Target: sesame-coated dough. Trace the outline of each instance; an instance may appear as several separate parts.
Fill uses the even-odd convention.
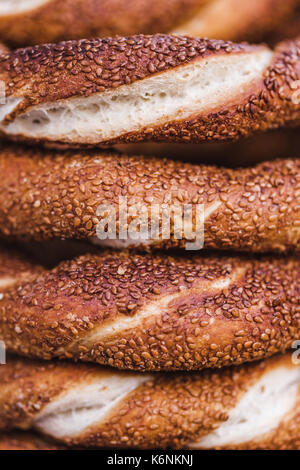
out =
[[[0,8],[0,38],[15,47],[31,45],[70,39],[74,39],[120,35],[129,35],[141,33],[153,34],[153,33],[178,31],[185,34],[212,38],[233,39],[257,38],[263,33],[269,31],[283,20],[287,15],[293,13],[297,0],[232,0],[64,0],[23,0],[23,5],[16,10],[16,1],[8,0],[2,0]]]
[[[110,252],[96,255],[84,255],[71,261],[63,261],[55,268],[1,289],[0,310],[0,337],[6,344],[8,350],[22,355],[46,359],[61,358],[96,362],[122,369],[145,370],[194,370],[219,367],[251,361],[270,356],[288,349],[299,338],[300,328],[299,284],[300,268],[299,258],[261,258],[210,256],[169,257],[164,254],[155,256]]]
[[[92,447],[135,448],[145,449],[162,448],[210,448],[221,439],[226,444],[218,447],[235,447],[237,442],[240,448],[299,449],[299,395],[300,367],[292,364],[291,354],[245,366],[225,368],[218,372],[206,371],[200,374],[169,375],[159,374],[146,376],[139,374],[116,372],[92,366],[67,363],[45,363],[8,358],[8,363],[0,368],[0,426],[3,431],[18,428],[31,430],[35,429],[66,444]],[[235,436],[235,424],[241,432],[240,436]],[[236,413],[241,422],[234,423]],[[270,414],[270,405],[277,405]]]
[[[80,145],[107,145],[148,140],[175,142],[195,142],[232,140],[247,136],[255,132],[300,123],[299,85],[300,71],[300,40],[280,44],[273,53],[268,47],[166,35],[140,36],[74,41],[17,50],[0,57],[0,79],[6,83],[7,102],[0,106],[0,130],[7,138],[73,146]]]
[[[0,173],[6,176],[0,180],[0,234],[4,237],[21,241],[44,240],[56,238],[92,240],[104,245],[119,247],[133,246],[137,248],[161,248],[184,247],[202,227],[194,217],[192,230],[185,231],[181,240],[174,232],[174,223],[175,212],[171,212],[171,239],[162,239],[162,210],[158,215],[160,227],[159,237],[155,240],[150,231],[146,240],[120,240],[118,225],[114,239],[98,240],[97,229],[106,212],[97,208],[103,204],[112,205],[117,215],[120,207],[120,197],[127,198],[129,230],[136,216],[129,211],[134,205],[147,207],[149,225],[151,220],[151,206],[156,204],[160,206],[165,203],[181,208],[180,221],[184,216],[184,206],[191,203],[195,214],[196,204],[204,204],[204,247],[211,249],[228,249],[253,252],[272,252],[299,251],[300,243],[300,159],[290,159],[265,162],[251,168],[239,169],[226,169],[213,166],[195,165],[163,159],[128,156],[100,151],[56,152],[10,146],[5,146],[0,153]]]

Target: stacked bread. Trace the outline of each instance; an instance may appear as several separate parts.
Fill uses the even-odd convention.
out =
[[[0,174],[0,234],[3,244],[0,251],[0,344],[7,352],[6,363],[0,366],[0,449],[130,448],[143,449],[300,449],[300,368],[296,348],[300,337],[300,154],[290,155],[276,149],[268,153],[269,141],[297,142],[300,119],[300,40],[290,39],[272,47],[170,34],[120,36],[97,39],[75,39],[84,35],[166,31],[192,32],[213,31],[227,39],[229,32],[237,37],[266,33],[297,7],[295,1],[245,2],[236,16],[227,14],[220,25],[209,21],[215,11],[225,11],[224,0],[153,1],[153,9],[146,18],[144,1],[126,1],[125,16],[113,14],[112,5],[122,11],[124,0],[110,2],[30,0],[3,3],[0,8],[0,39],[12,45],[76,38],[68,41],[25,47],[0,54],[0,79],[6,94],[0,105]],[[149,219],[154,208],[171,208],[166,233],[160,209]],[[256,153],[249,160],[244,149],[251,141]],[[260,9],[275,8],[267,23]],[[121,222],[122,203],[127,203],[125,227]],[[186,225],[186,207],[193,213]],[[277,134],[258,134],[280,128]],[[21,16],[24,20],[20,29],[16,22]],[[222,166],[212,163],[215,155]],[[147,155],[157,149],[157,157]]]

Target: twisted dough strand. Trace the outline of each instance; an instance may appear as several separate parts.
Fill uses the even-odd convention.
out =
[[[7,84],[7,101],[0,109],[0,130],[7,138],[73,146],[82,145],[108,145],[149,140],[173,142],[195,142],[232,140],[247,136],[255,132],[288,125],[299,125],[300,107],[297,91],[300,74],[300,44],[297,40],[280,44],[273,52],[265,46],[254,46],[226,42],[165,35],[145,36],[141,35],[124,38],[115,38],[75,41],[18,50],[0,57],[0,79]]]
[[[6,344],[8,350],[24,355],[46,359],[63,358],[96,362],[121,369],[146,370],[186,370],[221,367],[255,360],[288,350],[300,334],[299,285],[299,258],[261,258],[209,256],[171,257],[164,255],[141,255],[111,252],[84,256],[61,263],[52,270],[39,273],[33,268],[27,279],[18,280],[1,289],[0,310],[0,337]]]
[[[184,219],[184,206],[189,205],[204,204],[204,247],[211,249],[229,249],[237,251],[262,252],[276,252],[299,251],[300,241],[300,159],[286,159],[263,163],[248,169],[228,169],[202,165],[194,165],[162,159],[138,157],[129,157],[115,153],[109,154],[99,151],[87,152],[43,152],[38,150],[7,146],[0,153],[0,173],[7,175],[0,182],[0,235],[9,239],[25,240],[70,239],[94,240],[98,243],[119,248],[130,246],[137,248],[185,248],[190,235],[201,229],[194,216],[191,233],[183,233],[183,240],[174,235],[174,212],[171,213],[170,241],[162,238],[162,212],[158,217],[160,228],[159,239],[155,240],[149,229],[149,240],[119,240],[119,227],[116,228],[116,240],[97,240],[97,229],[103,213],[97,213],[98,206],[105,204],[111,205],[119,214],[120,197],[127,197],[128,213],[128,225],[134,221],[135,216],[130,214],[130,208],[144,206],[148,212],[149,226],[151,219],[151,206],[157,203],[161,208],[164,203],[181,208],[181,219]]]
[[[4,431],[18,428],[39,431],[69,445],[122,448],[228,448],[299,449],[299,366],[293,365],[290,354],[252,365],[233,367],[216,372],[209,371],[199,374],[167,375],[161,374],[149,375],[117,372],[87,365],[66,363],[46,363],[10,358],[5,366],[0,366],[0,428]]]

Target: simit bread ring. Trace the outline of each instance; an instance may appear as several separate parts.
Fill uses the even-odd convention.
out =
[[[284,20],[286,16],[292,13],[296,5],[296,0],[231,0],[64,0],[1,0],[0,13],[0,38],[8,42],[13,46],[24,46],[69,39],[75,39],[114,35],[118,34],[125,35],[140,33],[148,33],[169,32],[177,30],[185,34],[226,39],[244,39],[249,37],[256,37],[263,32],[267,32]]]
[[[194,370],[219,367],[256,360],[286,351],[299,336],[300,332],[299,280],[300,272],[299,258],[261,258],[209,256],[170,257],[165,254],[156,256],[109,252],[100,254],[84,255],[71,261],[61,262],[56,268],[39,273],[34,273],[35,265],[28,278],[1,288],[0,311],[0,339],[4,341],[8,350],[22,355],[46,359],[63,358],[96,362],[121,369],[146,370]],[[5,251],[4,260],[0,260],[5,270]]]
[[[7,146],[0,151],[0,173],[6,176],[0,180],[0,234],[8,239],[27,240],[45,240],[54,238],[91,240],[102,245],[118,248],[132,246],[136,248],[186,247],[188,242],[194,239],[201,228],[195,217],[180,236],[174,231],[179,222],[184,225],[185,220],[184,209],[188,204],[192,205],[195,216],[196,204],[204,204],[204,248],[258,252],[299,251],[300,241],[300,159],[280,160],[262,163],[250,169],[227,169],[202,165],[198,166],[170,160],[127,156],[96,151],[64,152],[44,152],[34,149]],[[129,230],[127,239],[121,239],[119,227],[106,239],[99,240],[99,224],[106,213],[100,206],[109,205],[116,211],[116,223],[123,200],[119,197],[127,198]],[[147,209],[149,226],[152,219],[159,222],[160,231],[157,237],[151,234],[150,226],[147,234],[130,232],[137,216],[133,212],[134,207]],[[176,213],[171,211],[170,237],[165,236],[162,228],[163,204],[179,208]],[[153,215],[150,210],[158,204],[160,211]]]
[[[161,374],[149,375],[133,373],[124,373],[81,364],[61,363],[44,363],[8,358],[8,363],[0,368],[0,428],[5,431],[16,428],[36,430],[65,444],[92,447],[100,447],[153,449],[162,448],[193,449],[210,448],[273,449],[300,449],[300,367],[292,363],[292,355],[288,354],[250,365],[194,374]]]
[[[115,38],[74,41],[17,50],[0,57],[0,78],[6,85],[6,102],[0,106],[0,131],[6,138],[72,146],[85,145],[108,145],[149,140],[156,141],[195,143],[209,141],[226,141],[248,136],[255,132],[290,125],[300,125],[300,40],[280,44],[274,51],[263,45],[232,44],[228,42],[163,35],[149,36],[140,35],[126,38]]]

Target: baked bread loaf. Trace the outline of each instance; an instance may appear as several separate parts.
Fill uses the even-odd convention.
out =
[[[251,168],[233,170],[202,165],[194,165],[162,159],[137,157],[93,151],[67,152],[41,151],[24,147],[6,146],[0,152],[0,173],[6,176],[0,180],[0,233],[3,237],[20,241],[45,240],[54,238],[91,240],[98,244],[118,248],[131,246],[137,248],[162,248],[185,247],[192,240],[196,241],[204,225],[204,248],[258,252],[272,252],[299,251],[300,243],[300,159],[290,159],[265,162]],[[99,231],[107,213],[103,205],[109,205],[116,212],[116,221],[121,223],[120,211],[125,197],[127,198],[128,213],[127,220],[129,227],[126,239],[121,239],[120,228],[116,223],[116,234],[102,235]],[[134,225],[137,218],[134,208],[141,211],[143,206],[147,210],[149,227],[148,234],[137,227],[134,233]],[[176,207],[177,211],[170,210],[170,235],[164,232],[162,221],[166,219],[162,211],[163,204]],[[189,226],[184,210],[190,203],[194,214]],[[203,219],[196,219],[196,204],[204,204]],[[157,236],[150,231],[156,221],[159,228]],[[154,213],[152,209],[157,204],[160,210]],[[184,229],[177,233],[180,223]],[[109,228],[103,227],[104,233]]]
[[[13,46],[19,47],[63,40],[87,38],[102,36],[129,35],[139,33],[147,33],[168,32],[181,23],[193,17],[203,5],[212,0],[64,0],[21,0],[2,0],[0,12],[0,39],[9,41]],[[280,0],[276,0],[275,17],[281,20],[286,9],[279,6]],[[288,10],[292,10],[294,1],[287,0]],[[263,0],[266,4],[271,0]]]
[[[227,39],[236,39],[255,38],[263,32],[268,32],[294,10],[297,0],[232,0],[64,0],[1,0],[0,15],[0,39],[10,42],[12,46],[25,46],[69,39],[75,39],[115,35],[130,35],[138,33],[178,32],[191,35]]]
[[[142,371],[153,370],[198,370],[204,368],[216,368],[256,360],[286,351],[300,335],[299,283],[300,269],[299,258],[261,258],[210,256],[169,257],[165,254],[153,256],[146,254],[142,255],[113,252],[99,254],[87,254],[73,260],[61,262],[56,268],[32,275],[20,282],[1,288],[0,309],[0,339],[4,341],[8,350],[25,356],[36,357],[48,360],[56,358],[96,362],[118,368]],[[5,261],[1,261],[1,266],[5,266]]]
[[[7,364],[0,367],[0,428],[4,431],[16,428],[30,430],[34,429],[65,444],[90,447],[137,448],[144,449],[173,448],[177,449],[226,448],[300,449],[300,403],[299,399],[300,371],[299,365],[293,365],[291,354],[238,368],[233,367],[216,372],[208,371],[201,373],[179,375],[173,374],[148,374],[124,373],[87,365],[66,363],[45,363],[9,358]]]
[[[164,35],[140,36],[74,41],[17,50],[0,57],[0,78],[6,85],[6,102],[0,106],[0,132],[9,139],[73,146],[84,145],[108,145],[149,140],[191,143],[232,140],[247,136],[253,133],[283,126],[300,124],[299,80],[300,76],[300,41],[292,41],[280,44],[274,51],[263,45],[234,44],[229,42]]]

